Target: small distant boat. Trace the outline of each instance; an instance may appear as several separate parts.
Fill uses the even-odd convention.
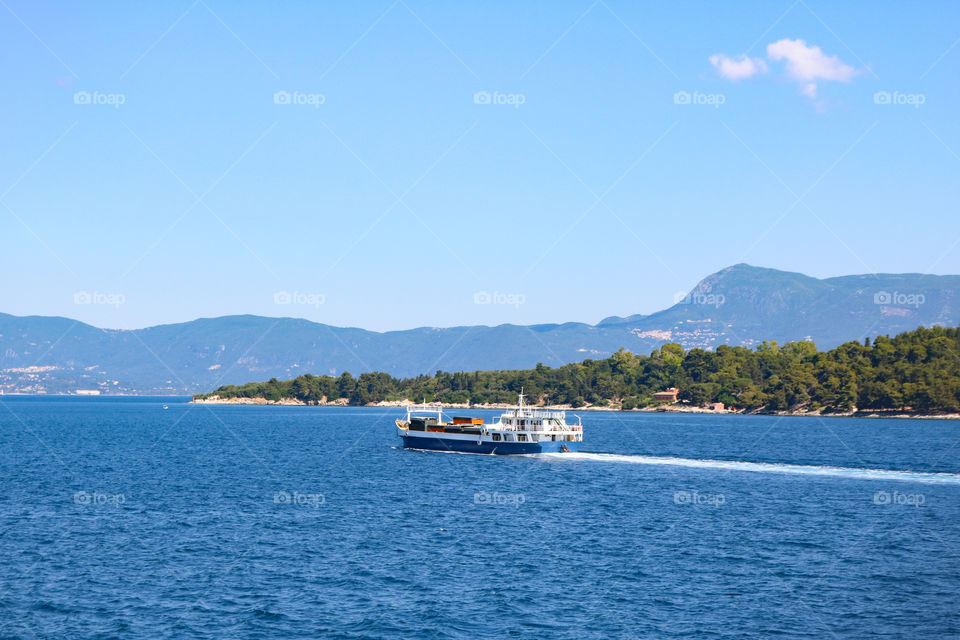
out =
[[[582,423],[579,417],[576,425],[567,424],[565,411],[549,411],[532,409],[524,405],[524,396],[521,390],[517,407],[507,410],[494,422],[486,424],[482,418],[466,417],[454,417],[450,421],[444,414],[442,404],[424,404],[417,407],[408,407],[406,419],[397,419],[396,424],[404,448],[487,454],[528,454],[577,451],[583,439]]]
[[[169,408],[168,405],[163,405],[163,409],[165,410]]]

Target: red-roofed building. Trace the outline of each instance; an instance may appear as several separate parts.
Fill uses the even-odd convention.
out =
[[[672,402],[676,402],[679,391],[677,388],[669,388],[664,391],[654,393],[653,398],[656,401]]]

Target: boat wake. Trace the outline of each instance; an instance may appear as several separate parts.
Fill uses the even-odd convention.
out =
[[[609,462],[637,464],[674,466],[756,472],[840,477],[859,479],[916,482],[922,483],[960,485],[960,473],[939,473],[878,469],[768,463],[649,456],[575,452],[577,453],[555,453],[539,454],[539,457],[560,460]]]

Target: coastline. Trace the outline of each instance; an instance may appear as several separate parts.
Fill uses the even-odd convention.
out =
[[[843,417],[889,419],[923,419],[960,420],[960,413],[941,414],[917,413],[899,410],[856,410],[847,412],[823,413],[816,411],[715,410],[706,408],[681,405],[657,405],[624,410],[618,407],[604,406],[586,406],[574,408],[570,405],[542,405],[534,408],[544,410],[592,412],[690,413],[694,414],[733,415],[747,416],[754,415],[789,417]],[[374,408],[402,408],[413,407],[419,404],[408,400],[394,401],[383,401],[361,405],[350,405],[348,400],[344,398],[331,401],[324,400],[316,403],[308,403],[300,400],[288,398],[274,401],[262,397],[250,398],[245,397],[223,398],[213,396],[202,399],[193,398],[188,404],[228,405],[239,406],[310,406],[343,407],[352,406]],[[444,409],[489,410],[511,409],[516,405],[505,403],[468,404],[464,403],[444,403]]]

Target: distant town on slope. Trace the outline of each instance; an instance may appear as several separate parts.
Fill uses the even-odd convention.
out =
[[[960,329],[937,327],[842,344],[827,351],[818,351],[812,342],[762,343],[753,348],[722,346],[711,352],[698,348],[686,351],[677,343],[667,343],[645,357],[621,350],[610,357],[552,368],[540,364],[529,370],[446,372],[400,379],[383,372],[365,373],[356,378],[346,372],[337,377],[305,375],[289,380],[222,386],[211,393],[194,396],[196,401],[230,402],[242,399],[309,404],[340,404],[359,405],[416,400],[475,405],[513,402],[521,388],[535,404],[629,410],[679,402],[687,406],[753,412],[833,413],[874,412],[884,413],[949,414],[960,412]]]

